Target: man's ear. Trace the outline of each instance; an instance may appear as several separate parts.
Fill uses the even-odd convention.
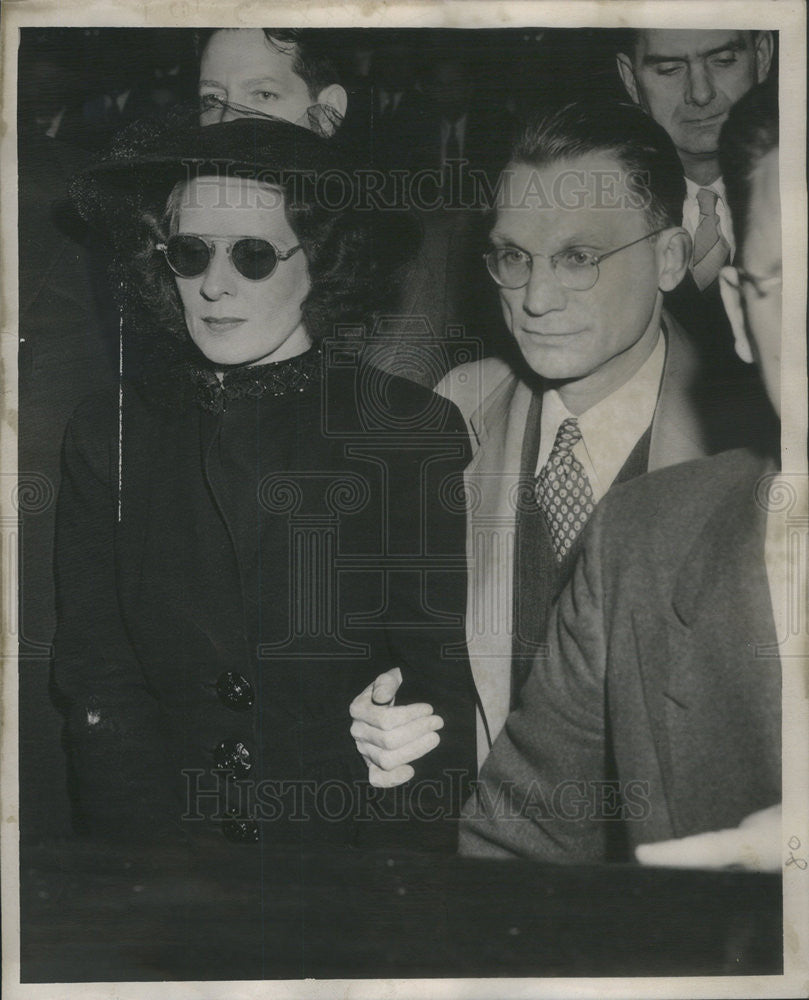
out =
[[[340,84],[331,84],[320,91],[318,95],[317,102],[323,105],[327,105],[336,111],[342,119],[345,115],[348,101],[347,92]]]
[[[751,344],[747,334],[744,309],[741,296],[741,291],[738,273],[734,266],[726,266],[721,269],[719,277],[722,301],[733,332],[735,350],[740,359],[749,364],[754,363],[754,358]]]
[[[762,83],[767,79],[769,72],[772,60],[774,48],[773,36],[771,31],[758,31],[756,35],[754,43],[757,83]]]
[[[636,104],[640,104],[640,97],[631,59],[625,53],[618,53],[616,57],[617,69],[623,85],[632,101]]]
[[[658,264],[658,288],[664,292],[669,291],[677,287],[683,279],[689,266],[692,250],[692,244],[691,239],[686,230],[681,227],[671,227],[662,231],[657,237],[656,251]]]

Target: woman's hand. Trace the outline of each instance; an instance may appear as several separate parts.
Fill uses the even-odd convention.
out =
[[[350,731],[359,752],[368,766],[370,783],[376,787],[390,788],[404,783],[412,778],[415,772],[410,763],[424,756],[439,744],[440,738],[437,731],[444,726],[443,719],[434,714],[430,704],[420,703],[407,706],[394,707],[395,696],[402,682],[402,675],[399,668],[394,668],[377,677],[351,704],[350,711],[353,722]]]

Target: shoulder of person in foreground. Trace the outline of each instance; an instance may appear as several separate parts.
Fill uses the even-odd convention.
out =
[[[652,471],[611,489],[600,504],[593,521],[598,527],[606,548],[614,540],[620,540],[624,554],[621,561],[636,559],[636,553],[653,553],[658,544],[668,546],[674,539],[678,550],[684,552],[685,539],[699,533],[711,511],[717,508],[728,496],[744,493],[754,503],[756,487],[761,477],[773,468],[762,454],[750,449],[737,449]]]
[[[460,833],[461,853],[487,857],[527,857],[543,861],[582,862],[607,860],[608,852],[605,825],[581,815],[574,790],[607,780],[605,763],[608,741],[606,692],[610,622],[628,606],[614,607],[613,591],[628,590],[631,601],[650,604],[663,599],[708,524],[723,507],[724,501],[744,490],[754,503],[756,483],[767,467],[760,455],[740,450],[660,470],[609,492],[586,529],[585,543],[573,577],[555,606],[549,628],[547,654],[538,659],[521,694],[519,708],[512,712],[481,773],[476,793],[465,808]]]

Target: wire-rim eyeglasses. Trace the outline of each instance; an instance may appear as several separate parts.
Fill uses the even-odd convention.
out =
[[[570,290],[585,291],[593,288],[598,280],[600,263],[614,255],[659,234],[669,227],[662,227],[613,250],[600,254],[576,247],[563,250],[551,255],[536,253],[532,254],[519,248],[509,246],[494,248],[483,254],[489,274],[498,285],[509,290],[519,289],[528,284],[531,276],[534,258],[540,257],[548,260],[555,276],[562,286]]]

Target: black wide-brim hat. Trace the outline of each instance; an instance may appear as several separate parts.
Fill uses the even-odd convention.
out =
[[[350,211],[372,229],[375,240],[384,240],[393,263],[402,263],[414,255],[421,238],[419,223],[409,211],[397,209],[382,212],[364,205],[359,213],[361,165],[343,146],[304,127],[279,119],[246,117],[207,126],[152,119],[134,122],[118,134],[107,157],[74,177],[68,190],[77,210],[91,229],[116,249],[125,251],[133,245],[144,215],[160,218],[172,189],[178,182],[200,176],[239,177],[285,186],[297,198],[318,204],[332,213]]]

